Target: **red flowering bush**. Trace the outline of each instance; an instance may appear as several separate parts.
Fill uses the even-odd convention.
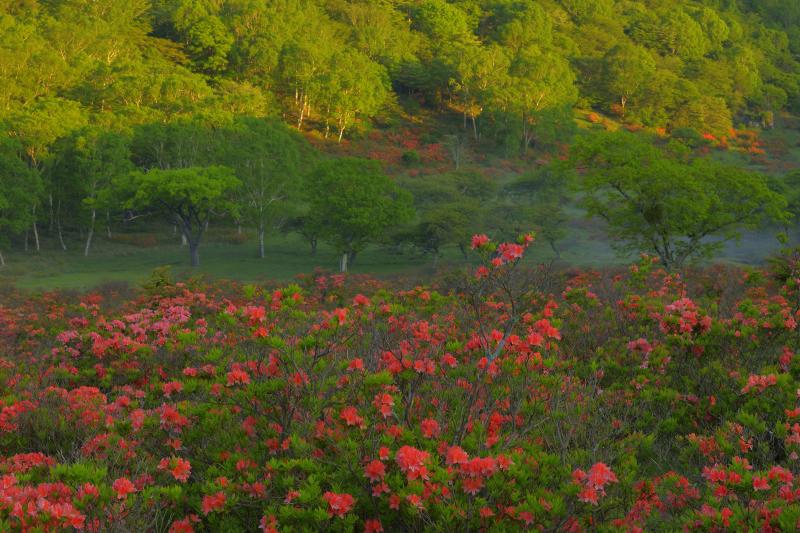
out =
[[[533,235],[503,244],[479,234],[471,242],[481,264],[472,270],[417,286],[319,273],[284,287],[170,284],[129,297],[12,294],[0,304],[0,525],[2,531],[366,531],[513,531],[796,530],[800,517],[800,408],[797,322],[800,312],[796,275],[774,279],[733,269],[666,273],[647,257],[625,272],[556,272],[525,260]]]

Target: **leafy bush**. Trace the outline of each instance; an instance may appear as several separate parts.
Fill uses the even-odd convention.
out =
[[[564,530],[569,531],[794,530],[800,518],[796,464],[800,447],[800,408],[797,397],[800,292],[794,283],[733,269],[667,273],[649,256],[622,272],[554,272],[522,260],[532,237],[499,244],[480,234],[471,240],[481,264],[473,271],[450,275],[427,286],[403,286],[375,280],[318,273],[281,288],[173,282],[166,273],[157,274],[146,290],[124,302],[95,293],[72,297],[10,293],[0,307],[0,530],[172,531],[307,531]]]
[[[402,156],[401,156],[403,163],[409,166],[413,166],[417,165],[421,163],[422,159],[419,153],[415,150],[410,150],[403,152]]]

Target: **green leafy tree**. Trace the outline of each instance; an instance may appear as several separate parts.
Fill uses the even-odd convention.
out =
[[[32,171],[18,155],[21,148],[13,140],[0,138],[0,267],[5,266],[5,259],[1,249],[8,245],[10,237],[28,227],[32,220],[33,215],[29,207],[31,203],[31,198],[38,197],[41,193],[41,184],[38,173]]]
[[[607,89],[609,94],[619,105],[619,113],[624,117],[630,101],[641,94],[655,72],[656,68],[654,60],[648,51],[642,47],[630,44],[621,44],[609,50],[604,59],[607,76]]]
[[[331,6],[338,13],[338,18],[344,21],[352,30],[352,44],[370,58],[388,67],[395,65],[402,61],[412,59],[420,46],[421,37],[410,29],[410,21],[403,14],[396,3],[390,0],[358,0]]]
[[[641,14],[634,18],[630,33],[633,40],[642,45],[657,51],[663,55],[670,55],[679,57],[684,60],[695,60],[700,58],[708,52],[712,46],[700,23],[680,6],[671,5],[667,9],[659,10],[652,9],[642,10]],[[710,21],[707,16],[705,22],[711,24],[707,28],[709,32],[722,31],[717,26],[715,21]]]
[[[472,34],[470,21],[468,15],[457,6],[444,0],[424,0],[416,6],[413,15],[414,27],[427,35],[436,42],[443,42],[461,39],[469,39]]]
[[[412,232],[412,241],[423,253],[430,253],[433,257],[433,264],[436,268],[443,247],[450,244],[456,244],[463,247],[473,233],[469,230],[474,227],[474,216],[478,210],[477,202],[464,202],[439,205],[436,209],[430,210],[421,215],[421,219]]]
[[[574,173],[567,162],[557,161],[544,167],[522,175],[506,187],[506,193],[511,202],[510,210],[512,217],[517,217],[517,226],[534,228],[538,236],[544,239],[559,259],[562,254],[558,244],[566,235],[566,225],[569,218],[564,208],[569,201],[574,181]]]
[[[371,117],[377,113],[386,102],[389,94],[389,79],[383,66],[370,60],[365,54],[352,50],[345,50],[333,55],[326,75],[321,78],[321,107],[326,120],[326,135],[331,121],[338,131],[338,141],[341,142],[345,131],[353,125],[359,117]]]
[[[167,123],[154,122],[141,125],[134,129],[131,144],[131,159],[141,169],[171,169],[211,165],[219,147],[219,127],[215,128],[212,123],[198,119],[178,120]],[[225,121],[222,125],[227,126],[231,122]]]
[[[463,170],[440,175],[434,180],[425,177],[407,178],[401,182],[402,187],[411,193],[418,216],[418,223],[402,236],[423,252],[433,254],[435,264],[441,255],[442,248],[449,245],[457,245],[466,259],[469,240],[471,236],[484,230],[488,212],[493,209],[497,188],[494,181],[478,172],[470,170]]]
[[[259,257],[265,258],[264,240],[267,228],[279,216],[288,212],[292,201],[296,199],[301,188],[303,159],[308,157],[308,150],[301,136],[291,132],[282,122],[242,117],[222,134],[220,159],[236,172],[237,177],[241,180],[242,207],[241,212],[244,218],[255,225],[258,233]]]
[[[692,127],[704,133],[710,133],[723,136],[728,134],[733,126],[732,114],[723,98],[701,95],[688,101],[675,112],[673,119],[673,126],[679,128]]]
[[[114,193],[122,199],[122,203],[127,209],[146,210],[167,216],[170,221],[177,220],[189,246],[191,264],[194,268],[200,265],[199,245],[211,217],[238,213],[234,195],[241,183],[232,170],[221,166],[208,167],[192,167],[164,170],[155,168],[145,172],[135,172],[125,176],[120,176],[113,180]]]
[[[214,10],[209,9],[210,3],[193,0],[184,0],[176,11],[175,16],[175,26],[180,36],[196,70],[211,75],[219,74],[225,71],[228,65],[228,56],[231,50],[234,40],[228,29]]]
[[[303,24],[280,48],[276,70],[277,85],[282,97],[283,104],[294,118],[298,129],[302,128],[304,122],[319,105],[319,101],[326,93],[323,80],[329,73],[333,55],[343,49],[340,37],[335,26],[330,23],[324,13],[312,7],[303,11],[305,16],[296,22]]]
[[[451,66],[453,75],[450,81],[450,85],[456,95],[464,117],[464,128],[467,128],[467,117],[471,120],[473,135],[476,141],[479,137],[477,121],[491,96],[491,89],[495,83],[505,75],[509,66],[509,59],[500,46],[494,45],[488,47],[475,43],[465,43],[457,42],[447,48],[446,60]]]
[[[536,139],[537,127],[543,112],[556,108],[570,107],[575,103],[578,93],[574,83],[575,77],[567,60],[553,52],[543,52],[536,48],[524,50],[512,61],[508,74],[498,85],[494,93],[494,102],[499,109],[515,116],[520,134],[520,144],[522,151],[526,152]]]
[[[52,159],[51,149],[57,140],[86,125],[87,117],[83,108],[76,102],[61,98],[48,98],[38,99],[31,107],[14,111],[8,118],[8,134],[19,142],[24,151],[25,158],[32,171],[44,177],[51,177],[45,168],[47,160]],[[62,247],[66,249],[61,231],[60,204],[62,200],[57,194],[57,183],[47,179],[45,186],[45,195],[49,209],[50,228],[57,227]],[[29,207],[32,213],[32,226],[36,251],[40,249],[39,231],[37,224],[41,196],[34,196],[29,199]]]
[[[39,98],[52,95],[53,91],[59,90],[68,85],[69,69],[62,59],[50,45],[35,23],[37,21],[0,12],[0,115],[4,115],[19,106],[27,106]]]
[[[788,203],[788,209],[794,222],[800,221],[800,171],[796,170],[785,175],[778,183],[778,188],[785,197]]]
[[[321,229],[320,237],[329,242],[341,253],[340,271],[344,272],[355,257],[367,244],[378,241],[390,229],[410,221],[413,214],[411,196],[391,181],[382,171],[379,162],[355,158],[340,158],[321,162],[309,177],[306,188],[310,222]]]
[[[87,234],[84,250],[84,257],[89,255],[95,232],[98,211],[102,209],[110,209],[111,205],[104,193],[110,186],[113,179],[128,175],[133,168],[130,158],[129,140],[127,136],[118,133],[110,132],[98,127],[88,127],[66,139],[52,170],[53,179],[60,184],[60,189],[68,191],[67,196],[73,196],[71,207],[78,211],[88,211]]]
[[[620,249],[628,251],[645,251],[657,254],[666,268],[679,268],[689,259],[711,256],[726,241],[738,238],[742,229],[757,227],[769,218],[786,220],[786,199],[771,190],[765,177],[742,169],[727,166],[709,159],[697,159],[688,163],[668,158],[645,137],[622,132],[599,134],[584,138],[575,146],[573,157],[585,171],[581,184],[588,213],[606,220],[611,236],[618,241]]]

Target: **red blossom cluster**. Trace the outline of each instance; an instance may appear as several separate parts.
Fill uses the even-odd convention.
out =
[[[191,465],[189,461],[185,459],[172,457],[173,458],[163,458],[159,464],[158,469],[167,471],[177,480],[184,483],[188,481],[191,471]]]
[[[333,517],[342,517],[351,511],[356,501],[352,495],[345,493],[336,493],[328,491],[323,495],[323,499],[327,502],[329,515]]]
[[[741,389],[741,393],[745,394],[755,389],[760,393],[765,391],[769,387],[776,385],[777,381],[777,376],[774,374],[770,374],[766,375],[750,375],[745,386]]]
[[[33,486],[25,486],[20,484],[14,474],[0,475],[0,511],[6,512],[18,530],[31,531],[38,529],[54,531],[59,529],[74,528],[81,531],[85,527],[86,516],[80,512],[73,504],[73,492],[71,488],[61,483],[44,483]]]
[[[425,451],[419,450],[410,446],[403,446],[396,451],[395,460],[402,472],[406,474],[408,481],[412,481],[416,479],[428,479],[428,471],[425,464],[430,458],[430,453]]]
[[[598,504],[600,498],[606,496],[605,489],[607,484],[619,482],[613,471],[605,464],[600,462],[593,465],[587,473],[580,469],[573,470],[573,478],[574,482],[580,485],[581,489],[578,495],[579,500],[596,505]]]

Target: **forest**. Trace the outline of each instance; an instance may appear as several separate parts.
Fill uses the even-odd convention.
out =
[[[449,248],[464,250],[471,234],[485,230],[507,237],[534,227],[556,254],[577,213],[599,220],[613,249],[654,253],[671,266],[713,255],[745,229],[767,227],[790,234],[800,162],[795,160],[796,114],[800,112],[800,6],[791,0],[735,1],[542,0],[304,1],[195,0],[67,1],[5,0],[0,4],[0,126],[6,134],[0,142],[0,261],[26,265],[39,251],[80,250],[88,257],[97,240],[145,245],[173,235],[187,245],[191,265],[200,263],[200,244],[207,229],[234,228],[217,239],[250,242],[261,258],[271,236],[292,234],[315,251],[319,241],[340,256],[339,267],[344,271],[366,247],[438,258]],[[619,174],[592,173],[606,162]]]

